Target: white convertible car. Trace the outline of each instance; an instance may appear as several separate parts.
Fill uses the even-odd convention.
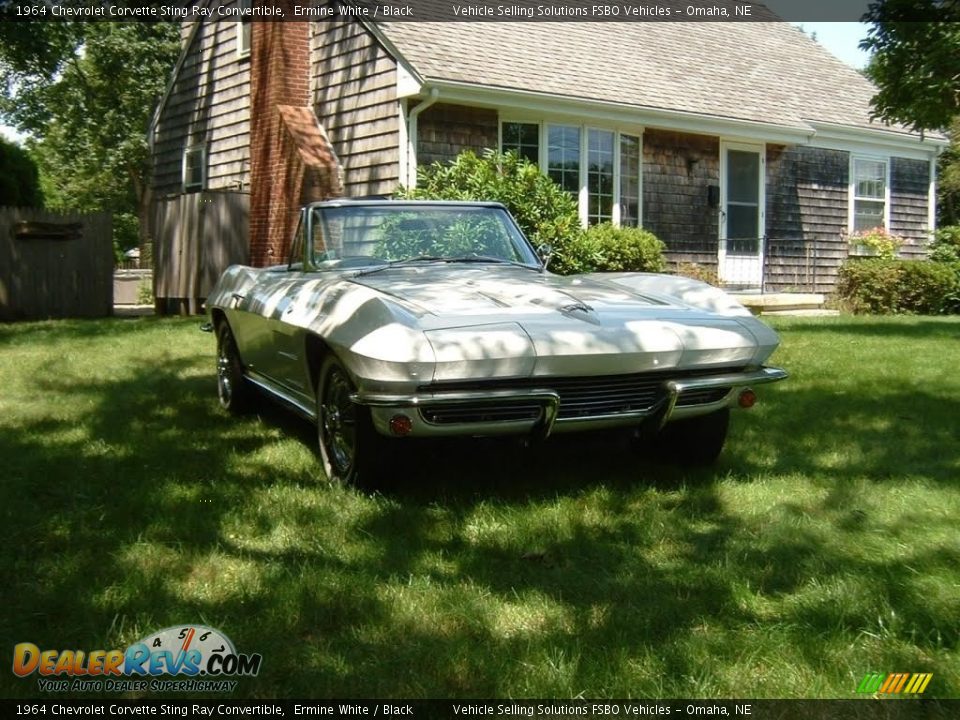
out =
[[[207,299],[208,329],[216,332],[219,402],[234,413],[248,408],[258,391],[274,397],[317,423],[320,454],[328,477],[343,482],[375,477],[393,445],[422,437],[512,435],[543,438],[552,434],[597,429],[629,428],[681,462],[707,463],[717,458],[726,438],[730,407],[750,407],[756,399],[752,386],[784,379],[785,371],[764,365],[779,343],[777,335],[722,291],[697,281],[669,275],[627,273],[562,277],[552,274],[502,205],[491,203],[338,200],[311,204],[303,209],[289,264],[259,269],[236,265],[227,269]]]

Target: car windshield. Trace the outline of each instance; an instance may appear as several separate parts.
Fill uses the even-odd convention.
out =
[[[540,261],[508,213],[502,208],[486,206],[387,203],[373,205],[364,204],[324,206],[313,209],[313,260],[316,267],[399,265],[420,262],[482,262],[518,264],[538,268]]]

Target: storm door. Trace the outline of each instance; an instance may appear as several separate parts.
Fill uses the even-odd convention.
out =
[[[762,282],[764,219],[764,145],[757,145],[721,142],[721,189],[720,238],[718,254],[720,280],[726,284],[744,287],[759,288]]]

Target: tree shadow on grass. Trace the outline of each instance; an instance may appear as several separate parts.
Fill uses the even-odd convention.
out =
[[[736,420],[730,447],[716,468],[690,472],[637,459],[615,438],[562,438],[530,451],[494,443],[454,443],[424,454],[397,486],[368,494],[324,484],[317,462],[278,464],[276,453],[314,451],[313,427],[267,405],[256,416],[231,420],[217,409],[211,377],[196,372],[210,363],[188,355],[158,364],[144,360],[119,377],[86,381],[38,371],[37,390],[51,398],[51,411],[0,427],[0,454],[9,460],[0,496],[9,530],[3,565],[13,579],[4,592],[3,636],[49,648],[110,648],[172,624],[204,622],[226,631],[241,651],[264,654],[262,674],[240,681],[236,697],[354,697],[655,696],[693,694],[802,695],[803,676],[845,677],[851,673],[907,667],[948,675],[938,653],[955,652],[960,619],[922,584],[924,575],[946,575],[958,559],[955,548],[926,546],[900,557],[872,557],[853,551],[878,532],[894,538],[906,529],[853,513],[855,477],[891,485],[897,478],[881,471],[885,462],[920,464],[932,444],[949,442],[932,409],[918,414],[922,431],[907,448],[894,445],[890,427],[823,417],[816,392],[771,394],[769,411]],[[818,506],[778,499],[775,516],[752,518],[736,511],[723,486],[771,472],[833,477],[833,488]],[[859,452],[857,462],[826,469],[806,451],[826,432]],[[725,666],[751,675],[789,651],[797,681],[723,678]],[[908,393],[894,390],[883,398],[847,398],[851,412],[868,417],[899,411]],[[888,649],[863,655],[862,666],[847,648],[864,632],[887,635]],[[952,465],[947,457],[920,465],[933,484],[949,485]],[[36,682],[7,677],[0,684],[4,696],[35,697]],[[798,407],[820,422],[797,428],[787,420]],[[946,679],[936,693],[949,696],[959,689]],[[877,623],[891,609],[907,621]]]

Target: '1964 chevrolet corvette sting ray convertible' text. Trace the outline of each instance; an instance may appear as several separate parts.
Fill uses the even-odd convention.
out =
[[[778,344],[778,336],[722,291],[694,280],[669,275],[625,273],[563,277],[551,274],[504,206],[492,203],[339,200],[311,204],[303,209],[288,264],[260,269],[233,265],[224,272],[206,302],[212,329],[216,331],[219,402],[235,412],[249,405],[255,393],[264,391],[317,423],[320,455],[328,478],[353,482],[375,475],[387,445],[420,437],[513,435],[542,438],[552,434],[595,429],[632,428],[662,448],[672,448],[679,462],[712,462],[724,446],[731,407],[749,407],[756,400],[752,386],[786,378],[785,371],[764,365]]]

